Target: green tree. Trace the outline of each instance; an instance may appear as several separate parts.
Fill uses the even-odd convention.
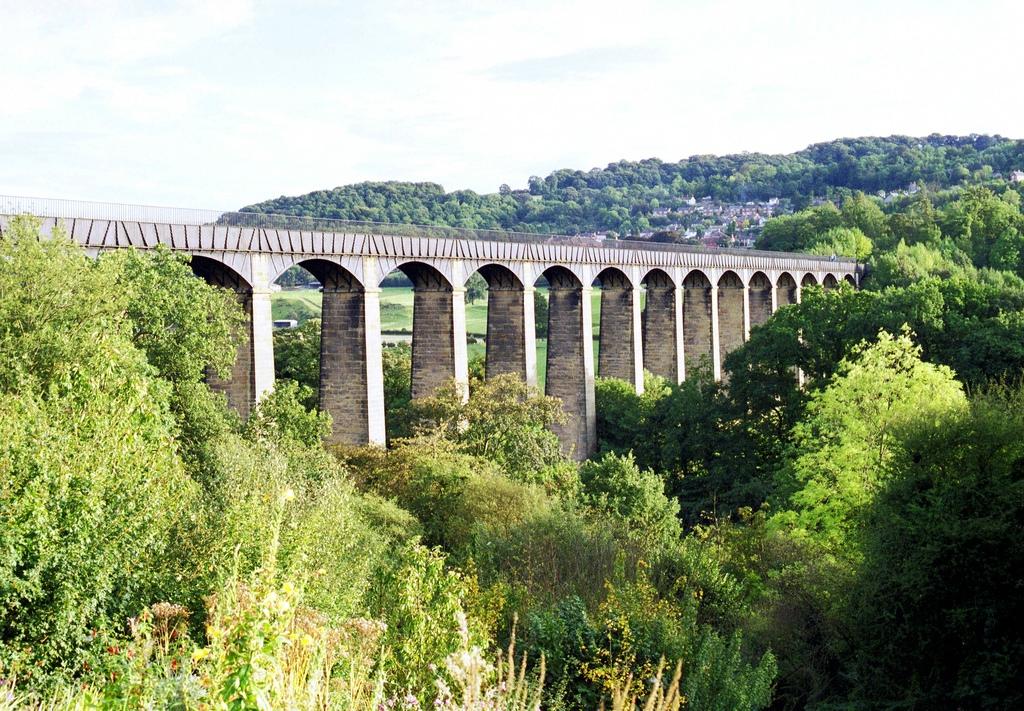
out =
[[[876,200],[870,198],[861,191],[857,191],[843,201],[841,209],[843,226],[859,229],[867,238],[873,241],[881,241],[885,239],[887,230],[886,217]]]
[[[850,701],[865,707],[932,708],[950,704],[963,708],[1014,708],[1024,703],[1024,686],[1018,673],[1024,660],[1024,645],[1018,628],[1024,609],[1019,591],[1024,583],[1024,550],[1019,525],[1024,513],[1024,391],[998,388],[974,398],[968,411],[960,408],[936,421],[923,417],[900,444],[909,454],[877,494],[866,513],[862,536],[864,559],[849,598],[849,627],[853,649],[849,659],[850,677],[856,681]]]
[[[547,297],[539,290],[535,289],[534,294],[534,314],[536,334],[536,338],[546,338],[548,334],[548,317],[549,307]]]
[[[274,346],[275,376],[277,380],[291,380],[307,388],[308,397],[303,401],[307,408],[316,407],[320,373],[321,326],[321,319],[308,319],[296,328],[276,329],[273,334]]]
[[[799,539],[809,539],[827,550],[843,555],[853,555],[865,511],[907,454],[900,441],[907,428],[926,421],[936,427],[947,415],[962,410],[967,403],[962,388],[948,368],[925,363],[920,359],[921,351],[906,334],[896,337],[882,331],[875,343],[856,348],[851,359],[842,361],[828,386],[811,396],[804,419],[795,427],[793,448],[788,465],[779,474],[776,512],[770,523]]]
[[[478,272],[474,272],[470,277],[466,283],[466,300],[471,304],[475,304],[478,300],[487,298],[487,283],[482,276]]]
[[[177,352],[158,334],[146,341],[126,314],[133,309],[130,290],[109,281],[110,271],[93,263],[59,231],[42,240],[36,220],[16,218],[0,244],[0,476],[5,483],[0,508],[0,662],[9,672],[29,677],[53,671],[77,672],[94,631],[106,635],[158,594],[173,589],[174,580],[165,567],[173,540],[170,532],[183,521],[198,495],[175,452],[171,385],[159,377],[136,342],[153,346],[154,356]],[[170,373],[188,372],[189,354],[184,354],[185,365],[164,360],[159,363]]]
[[[863,263],[871,254],[873,249],[872,241],[857,227],[836,227],[830,229],[817,237],[808,247],[809,253],[830,256],[852,257]]]
[[[621,457],[609,452],[598,460],[585,462],[579,471],[582,487],[580,498],[585,505],[609,515],[620,523],[633,535],[656,545],[667,545],[678,540],[681,534],[681,527],[678,519],[679,505],[677,501],[667,498],[664,492],[664,482],[652,471],[639,469],[631,453]]]
[[[556,435],[551,431],[550,426],[565,419],[559,399],[545,396],[527,385],[515,375],[500,375],[478,384],[466,402],[454,382],[441,388],[431,397],[413,403],[414,423],[421,430],[435,430],[442,436],[463,446],[467,452],[494,462],[509,476],[523,480],[546,480],[553,470],[565,461]]]

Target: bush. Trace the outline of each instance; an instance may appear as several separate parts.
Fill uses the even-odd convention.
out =
[[[83,650],[96,630],[110,629],[144,606],[154,591],[169,582],[166,561],[173,542],[170,533],[192,506],[197,493],[175,453],[175,427],[170,408],[171,390],[131,342],[131,327],[124,317],[127,305],[122,294],[111,295],[103,273],[58,234],[42,242],[34,222],[17,218],[0,245],[0,436],[0,478],[4,482],[0,510],[0,663],[27,677],[55,671],[79,672]]]
[[[435,395],[413,404],[414,423],[418,431],[432,431],[461,446],[467,452],[495,463],[506,475],[519,480],[545,483],[551,470],[565,461],[557,438],[549,426],[564,420],[560,400],[543,395],[514,375],[498,375],[477,385],[470,394],[468,401],[463,402],[462,394],[454,382],[438,390]]]
[[[563,599],[552,610],[531,615],[527,626],[531,657],[543,653],[555,678],[563,680],[548,691],[550,705],[563,704],[570,708],[594,708],[600,699],[616,691],[644,695],[648,680],[664,668],[661,660],[675,660],[682,663],[682,695],[693,708],[723,710],[764,708],[770,703],[775,667],[774,657],[766,653],[753,665],[742,655],[742,639],[738,633],[725,638],[697,622],[698,601],[694,598],[679,606],[660,598],[643,574],[635,582],[609,586],[608,594],[595,613],[589,613],[578,598]]]
[[[413,694],[423,706],[431,705],[437,693],[434,670],[444,666],[447,657],[468,643],[483,646],[486,640],[477,621],[469,618],[465,639],[453,622],[465,616],[464,600],[471,585],[463,575],[445,568],[444,556],[421,546],[411,546],[392,551],[392,564],[382,567],[373,577],[367,594],[368,610],[387,625],[382,641],[389,653],[382,663],[381,668],[393,691]]]
[[[631,535],[653,547],[669,545],[677,541],[682,534],[678,518],[679,504],[665,497],[663,480],[650,470],[639,470],[631,453],[621,457],[609,452],[599,460],[585,462],[580,469],[580,477],[583,488],[580,497],[582,503],[619,521]]]
[[[956,413],[935,424],[927,423],[908,436],[903,445],[911,454],[906,463],[881,490],[871,506],[864,529],[864,567],[858,572],[850,600],[850,629],[853,643],[852,678],[856,681],[851,700],[864,706],[922,708],[952,705],[962,708],[1012,708],[1024,705],[1024,683],[1019,672],[1024,664],[1024,648],[1019,623],[1024,616],[1021,591],[1024,586],[1024,546],[1020,534],[1024,503],[1024,390],[982,393],[973,400],[969,413]]]

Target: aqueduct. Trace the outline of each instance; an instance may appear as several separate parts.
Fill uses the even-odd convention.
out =
[[[71,239],[93,254],[117,248],[151,249],[161,245],[190,254],[196,275],[234,291],[249,316],[249,340],[241,344],[233,372],[227,380],[212,382],[243,415],[273,386],[274,370],[270,293],[275,280],[294,264],[302,265],[322,283],[323,299],[319,401],[334,419],[334,439],[349,443],[385,443],[380,304],[380,283],[393,269],[401,269],[414,283],[412,396],[423,397],[451,378],[468,389],[465,283],[477,271],[488,283],[486,374],[514,373],[537,385],[537,356],[533,291],[542,276],[548,283],[549,304],[546,393],[561,398],[568,420],[557,431],[565,449],[583,458],[596,448],[594,375],[619,377],[642,390],[644,369],[680,383],[703,360],[720,379],[724,356],[749,338],[750,329],[764,322],[779,307],[800,301],[802,288],[813,284],[831,288],[843,279],[857,286],[862,271],[854,260],[749,250],[707,249],[668,244],[404,225],[388,225],[279,216],[0,198],[0,236],[14,214],[31,213],[42,217],[44,234],[61,224]],[[598,360],[595,372],[591,294],[594,283],[601,285]]]

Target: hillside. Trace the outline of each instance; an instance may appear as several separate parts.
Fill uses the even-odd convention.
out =
[[[611,231],[621,235],[636,234],[663,226],[669,219],[658,214],[666,208],[683,208],[690,197],[708,197],[725,202],[763,201],[777,197],[799,209],[816,198],[835,198],[856,190],[870,192],[899,190],[912,182],[923,182],[935,190],[980,182],[1024,168],[1024,141],[995,135],[944,136],[936,134],[921,138],[901,136],[842,139],[813,145],[792,154],[745,153],[722,156],[694,156],[674,163],[652,158],[639,161],[621,161],[587,171],[563,169],[544,177],[530,176],[527,190],[514,190],[503,184],[497,193],[479,194],[469,190],[446,191],[436,183],[365,182],[293,197],[283,196],[245,207],[243,211],[305,215],[330,218],[567,233]]]

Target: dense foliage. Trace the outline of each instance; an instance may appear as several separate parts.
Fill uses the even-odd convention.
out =
[[[530,177],[527,190],[513,190],[503,185],[497,193],[479,194],[469,190],[446,191],[434,183],[360,183],[293,197],[278,197],[243,209],[251,211],[344,219],[576,234],[596,230],[632,234],[651,228],[653,209],[680,207],[692,196],[739,202],[783,197],[800,207],[814,197],[832,197],[858,190],[870,193],[903,189],[915,181],[942,188],[983,180],[1024,167],[1024,142],[996,136],[944,136],[935,134],[924,138],[903,137],[843,139],[814,145],[790,155],[742,154],[722,156],[694,156],[675,163],[658,160],[622,161],[587,171],[562,169],[543,177]]]
[[[805,287],[800,303],[783,307],[726,358],[724,382],[697,368],[681,385],[648,375],[642,396],[623,380],[597,379],[598,454],[584,463],[567,460],[550,428],[564,417],[559,404],[509,375],[486,380],[474,362],[468,400],[453,383],[413,403],[409,347],[384,348],[389,447],[324,447],[331,418],[315,410],[321,336],[316,318],[275,334],[278,384],[243,423],[202,380],[229,365],[242,317],[232,295],[192,277],[188,262],[168,252],[120,252],[92,261],[58,235],[42,241],[32,220],[18,219],[0,247],[0,590],[0,704],[52,707],[566,709],[627,708],[651,691],[653,708],[730,709],[1018,708],[1024,701],[1024,636],[1020,635],[1024,505],[1024,226],[1017,189],[1005,185],[913,194],[887,204],[857,191],[769,222],[762,235],[763,247],[855,255],[869,263],[863,289]],[[995,165],[1008,141],[934,141],[908,148],[918,179],[980,155]],[[848,161],[844,179],[867,181],[870,152]]]

